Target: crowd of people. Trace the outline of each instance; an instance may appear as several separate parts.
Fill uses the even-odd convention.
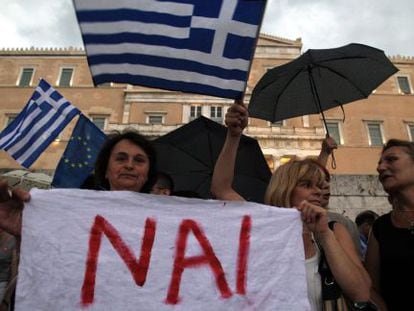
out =
[[[403,279],[412,280],[414,276],[414,143],[392,139],[384,146],[377,168],[379,179],[388,195],[393,211],[381,216],[369,210],[359,214],[354,222],[342,215],[329,211],[330,185],[330,175],[326,167],[328,157],[337,147],[335,141],[329,137],[323,141],[319,159],[293,160],[278,167],[273,174],[266,191],[264,200],[266,204],[277,207],[296,208],[300,213],[303,224],[302,233],[307,279],[308,297],[312,310],[327,310],[328,302],[333,310],[339,310],[338,302],[326,296],[324,291],[325,273],[320,266],[324,262],[338,287],[347,299],[348,307],[352,310],[408,310],[414,307],[410,294],[411,288]],[[173,179],[165,173],[156,171],[156,153],[150,141],[133,130],[110,136],[101,149],[96,162],[91,188],[111,191],[124,190],[161,195],[172,195],[190,197],[199,197],[197,193],[190,191],[175,191]],[[20,189],[10,190],[5,180],[0,182],[0,296],[7,292],[12,273],[13,249],[17,249],[22,225],[22,211],[25,202],[30,201],[30,194]],[[228,129],[226,139],[214,169],[211,190],[216,199],[238,201],[246,200],[232,188],[238,146],[242,134],[248,123],[248,112],[242,103],[235,103],[228,110],[225,120]]]

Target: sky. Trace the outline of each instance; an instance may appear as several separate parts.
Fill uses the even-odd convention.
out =
[[[414,0],[268,0],[261,32],[272,35],[293,40],[301,37],[303,45],[303,52],[310,48],[334,48],[350,43],[363,43],[384,50],[387,55],[395,55],[414,56]],[[82,40],[71,0],[0,0],[0,48],[35,47],[83,47]]]

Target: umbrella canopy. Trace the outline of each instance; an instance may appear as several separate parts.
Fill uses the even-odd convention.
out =
[[[337,106],[368,97],[379,85],[398,70],[389,60],[381,50],[364,45],[354,43],[342,47],[330,49],[311,49],[296,59],[286,64],[271,69],[262,77],[253,90],[249,106],[249,115],[274,122],[293,117],[317,113],[321,113],[326,127],[326,123],[323,111]]]
[[[17,187],[27,190],[29,190],[32,188],[47,189],[51,188],[52,177],[43,173],[33,173],[29,171],[25,170],[14,170],[3,174],[0,178],[7,180],[10,186]]]
[[[157,151],[157,160],[158,170],[168,174],[173,178],[175,191],[195,191],[203,198],[211,198],[210,187],[214,166],[225,140],[227,128],[205,117],[200,117],[187,124],[155,140],[154,144]],[[271,173],[258,143],[255,139],[243,135],[240,142],[236,162],[233,188],[247,200],[257,202],[263,202],[264,193],[270,178]]]

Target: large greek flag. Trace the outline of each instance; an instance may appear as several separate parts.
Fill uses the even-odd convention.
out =
[[[44,80],[42,79],[29,101],[17,118],[6,127],[0,134],[0,148],[6,151],[18,162],[23,166],[27,168],[34,162],[47,147],[59,134],[64,128],[80,111],[69,102],[59,93]]]
[[[240,98],[244,92],[256,41],[265,6],[266,0],[74,0],[77,16],[80,26],[91,70],[95,84],[110,82],[124,83],[217,96],[227,98]]]

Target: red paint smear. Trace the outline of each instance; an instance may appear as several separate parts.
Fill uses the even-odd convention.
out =
[[[241,295],[245,295],[246,291],[247,275],[246,277],[248,259],[250,244],[251,221],[251,217],[246,214],[243,218],[240,232],[239,243],[239,249],[237,267],[237,277],[236,292]]]
[[[94,302],[94,296],[97,266],[100,247],[101,245],[102,235],[105,234],[110,242],[127,266],[133,276],[135,283],[139,286],[143,286],[145,283],[150,261],[152,248],[155,237],[156,227],[156,221],[149,218],[146,219],[144,234],[141,246],[141,251],[139,260],[136,259],[131,249],[125,243],[116,229],[105,219],[101,216],[97,215],[90,232],[89,247],[86,264],[84,280],[81,291],[81,304],[84,306],[88,306]]]
[[[223,298],[228,298],[232,296],[232,293],[225,278],[225,274],[220,262],[216,256],[210,243],[198,224],[194,220],[186,219],[181,222],[176,243],[176,251],[171,280],[166,300],[166,304],[176,304],[180,301],[179,293],[181,278],[185,268],[193,267],[197,267],[201,265],[209,264],[213,272],[216,279],[216,284]],[[204,253],[204,255],[189,257],[185,258],[185,253],[189,231],[191,230],[198,241]]]

